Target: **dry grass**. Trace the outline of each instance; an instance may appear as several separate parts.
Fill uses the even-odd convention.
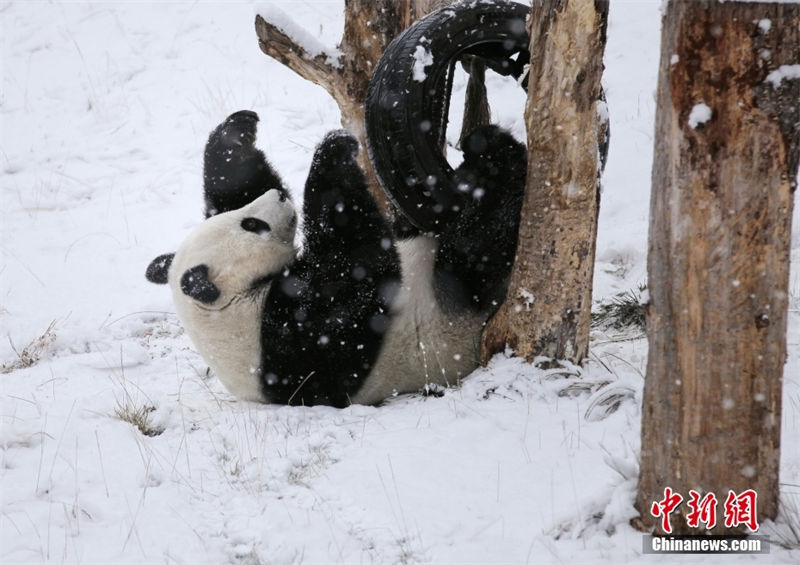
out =
[[[152,413],[156,410],[155,406],[144,404],[135,404],[127,395],[124,401],[118,401],[114,413],[117,418],[134,426],[144,435],[150,437],[154,437],[163,433],[164,429],[152,424]]]
[[[779,523],[774,525],[769,532],[772,542],[788,550],[795,550],[800,549],[800,495],[796,494],[783,493],[780,500]]]
[[[0,373],[6,374],[16,370],[31,367],[37,363],[45,352],[56,339],[56,334],[54,330],[56,322],[57,321],[53,320],[43,334],[32,341],[20,351],[17,349],[10,336],[8,338],[12,348],[18,358],[11,362],[0,366]]]
[[[643,294],[646,289],[646,285],[639,285],[638,287],[616,295],[608,302],[599,304],[592,314],[592,326],[605,329],[612,328],[616,330],[633,329],[643,334],[646,327],[646,304],[643,298]]]

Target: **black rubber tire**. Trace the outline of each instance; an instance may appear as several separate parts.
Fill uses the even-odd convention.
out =
[[[443,150],[453,68],[460,58],[470,54],[484,59],[488,67],[502,74],[520,78],[529,59],[529,37],[525,25],[531,6],[503,0],[458,3],[434,12],[414,23],[391,43],[377,65],[370,83],[365,107],[367,147],[374,169],[390,200],[418,229],[436,233],[460,210],[464,197],[454,185],[452,168],[446,160]],[[433,63],[426,67],[415,55],[419,48],[433,57]]]

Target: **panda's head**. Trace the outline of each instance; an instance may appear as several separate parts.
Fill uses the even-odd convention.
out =
[[[274,188],[243,208],[213,216],[194,228],[175,254],[165,254],[152,261],[146,272],[147,279],[154,283],[170,285],[179,313],[187,307],[196,310],[200,316],[203,311],[213,312],[223,310],[237,300],[258,294],[267,289],[272,279],[292,263],[296,255],[294,242],[296,227],[296,213],[293,204],[284,191]]]

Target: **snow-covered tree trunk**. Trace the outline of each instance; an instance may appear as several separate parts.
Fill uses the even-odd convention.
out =
[[[340,107],[342,125],[358,137],[363,147],[367,147],[364,120],[364,103],[373,69],[391,40],[414,21],[445,2],[441,0],[345,0],[345,22],[343,36],[336,52],[330,53],[284,13],[275,8],[265,7],[256,17],[255,26],[261,50],[267,55],[276,59],[304,78],[321,86],[328,91]],[[366,150],[359,152],[359,163],[365,172],[373,194],[385,209],[386,196],[379,187]]]
[[[608,2],[575,0],[534,0],[530,19],[531,51],[528,97],[525,113],[528,137],[528,172],[517,251],[508,293],[504,303],[482,333],[482,356],[484,361],[508,345],[520,356],[530,360],[539,355],[579,362],[587,355],[590,323],[593,270],[599,199],[599,130],[606,125],[598,116],[607,22]]]
[[[800,4],[739,3],[695,0],[670,2],[664,18],[657,104],[648,267],[650,301],[648,323],[649,355],[642,410],[642,453],[637,504],[643,527],[663,532],[665,488],[669,488],[685,500],[672,515],[671,526],[676,533],[705,533],[687,524],[692,489],[702,498],[712,493],[717,500],[715,534],[740,530],[741,524],[725,527],[725,499],[752,489],[757,493],[757,519],[775,518],[778,508],[778,480],[782,373],[785,360],[791,216],[800,154]]]

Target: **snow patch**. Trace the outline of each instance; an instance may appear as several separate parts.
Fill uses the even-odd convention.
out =
[[[325,55],[327,64],[340,68],[342,53],[337,49],[326,46],[299,24],[288,14],[276,5],[271,3],[257,5],[255,11],[257,15],[280,30],[307,53],[310,57],[314,58],[320,55]]]
[[[601,124],[607,124],[609,120],[609,111],[607,102],[602,100],[598,100],[596,107],[597,117]]]
[[[710,107],[703,103],[699,103],[694,106],[691,111],[688,120],[688,124],[692,129],[696,129],[697,127],[705,124],[712,118],[712,111]]]
[[[413,71],[413,80],[417,82],[424,82],[427,77],[426,71],[425,69],[433,64],[434,60],[433,56],[428,47],[423,43],[427,41],[425,37],[422,37],[419,44],[412,55],[414,59]]]
[[[765,80],[765,82],[771,83],[776,89],[783,80],[795,80],[800,79],[800,64],[794,64],[792,65],[783,65],[768,74]]]
[[[535,296],[529,291],[523,288],[519,289],[519,298],[523,300],[526,311],[530,311],[535,301]]]

